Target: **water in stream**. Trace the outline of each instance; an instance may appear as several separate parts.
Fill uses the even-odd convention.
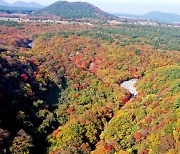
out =
[[[127,81],[124,81],[123,84],[122,82],[120,86],[126,89],[134,96],[138,94],[138,93],[135,87],[134,88],[134,84],[139,80],[137,79],[131,79]]]

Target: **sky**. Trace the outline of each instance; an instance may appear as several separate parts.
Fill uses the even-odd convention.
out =
[[[82,1],[91,3],[95,5],[101,9],[107,12],[112,13],[124,13],[141,15],[147,13],[151,11],[158,11],[170,13],[175,13],[180,15],[180,0],[66,0],[69,1]],[[7,2],[12,3],[16,1],[33,2],[33,1],[45,6],[49,5],[57,1],[58,0],[4,0]]]

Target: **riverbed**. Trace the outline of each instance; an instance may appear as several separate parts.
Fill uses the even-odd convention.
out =
[[[138,94],[138,92],[135,87],[134,84],[139,80],[137,79],[131,79],[127,81],[124,81],[124,82],[120,84],[120,86],[126,89],[134,96]]]

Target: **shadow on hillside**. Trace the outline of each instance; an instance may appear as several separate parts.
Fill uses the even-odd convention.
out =
[[[49,113],[53,113],[55,107],[58,102],[58,98],[61,90],[58,86],[53,83],[55,82],[48,78],[43,75],[40,77],[46,82],[43,84],[32,74],[39,71],[38,66],[31,62],[22,63],[20,60],[14,60],[10,55],[5,58],[0,57],[0,128],[7,130],[10,134],[6,140],[3,140],[2,147],[8,151],[9,151],[9,148],[12,144],[13,139],[16,137],[18,131],[22,129],[26,131],[30,135],[32,136],[34,142],[34,146],[33,153],[44,153],[47,144],[46,141],[47,134],[51,133],[53,129],[57,124],[56,120],[50,124],[45,122],[45,128],[46,128],[44,132],[39,132],[38,130],[40,126],[44,121],[46,117],[39,118],[39,111],[47,111],[44,109],[48,108],[50,110],[44,115],[48,115]],[[35,107],[33,103],[39,100],[44,100],[44,105],[39,106]],[[63,81],[63,85],[67,83],[65,79]]]

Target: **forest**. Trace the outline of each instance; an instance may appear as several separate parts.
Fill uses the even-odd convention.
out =
[[[8,22],[0,21],[0,153],[4,154],[8,153],[19,154],[33,154],[37,153],[46,154],[73,154],[77,153],[88,154],[174,154],[178,154],[180,151],[180,39],[180,32],[179,28],[145,26],[132,25],[128,24],[118,25],[112,25],[108,23],[102,23],[96,22],[92,25],[41,23],[24,23]],[[139,94],[134,96],[119,85],[124,81],[134,78],[138,80],[135,86]],[[28,45],[32,42],[32,46]]]

